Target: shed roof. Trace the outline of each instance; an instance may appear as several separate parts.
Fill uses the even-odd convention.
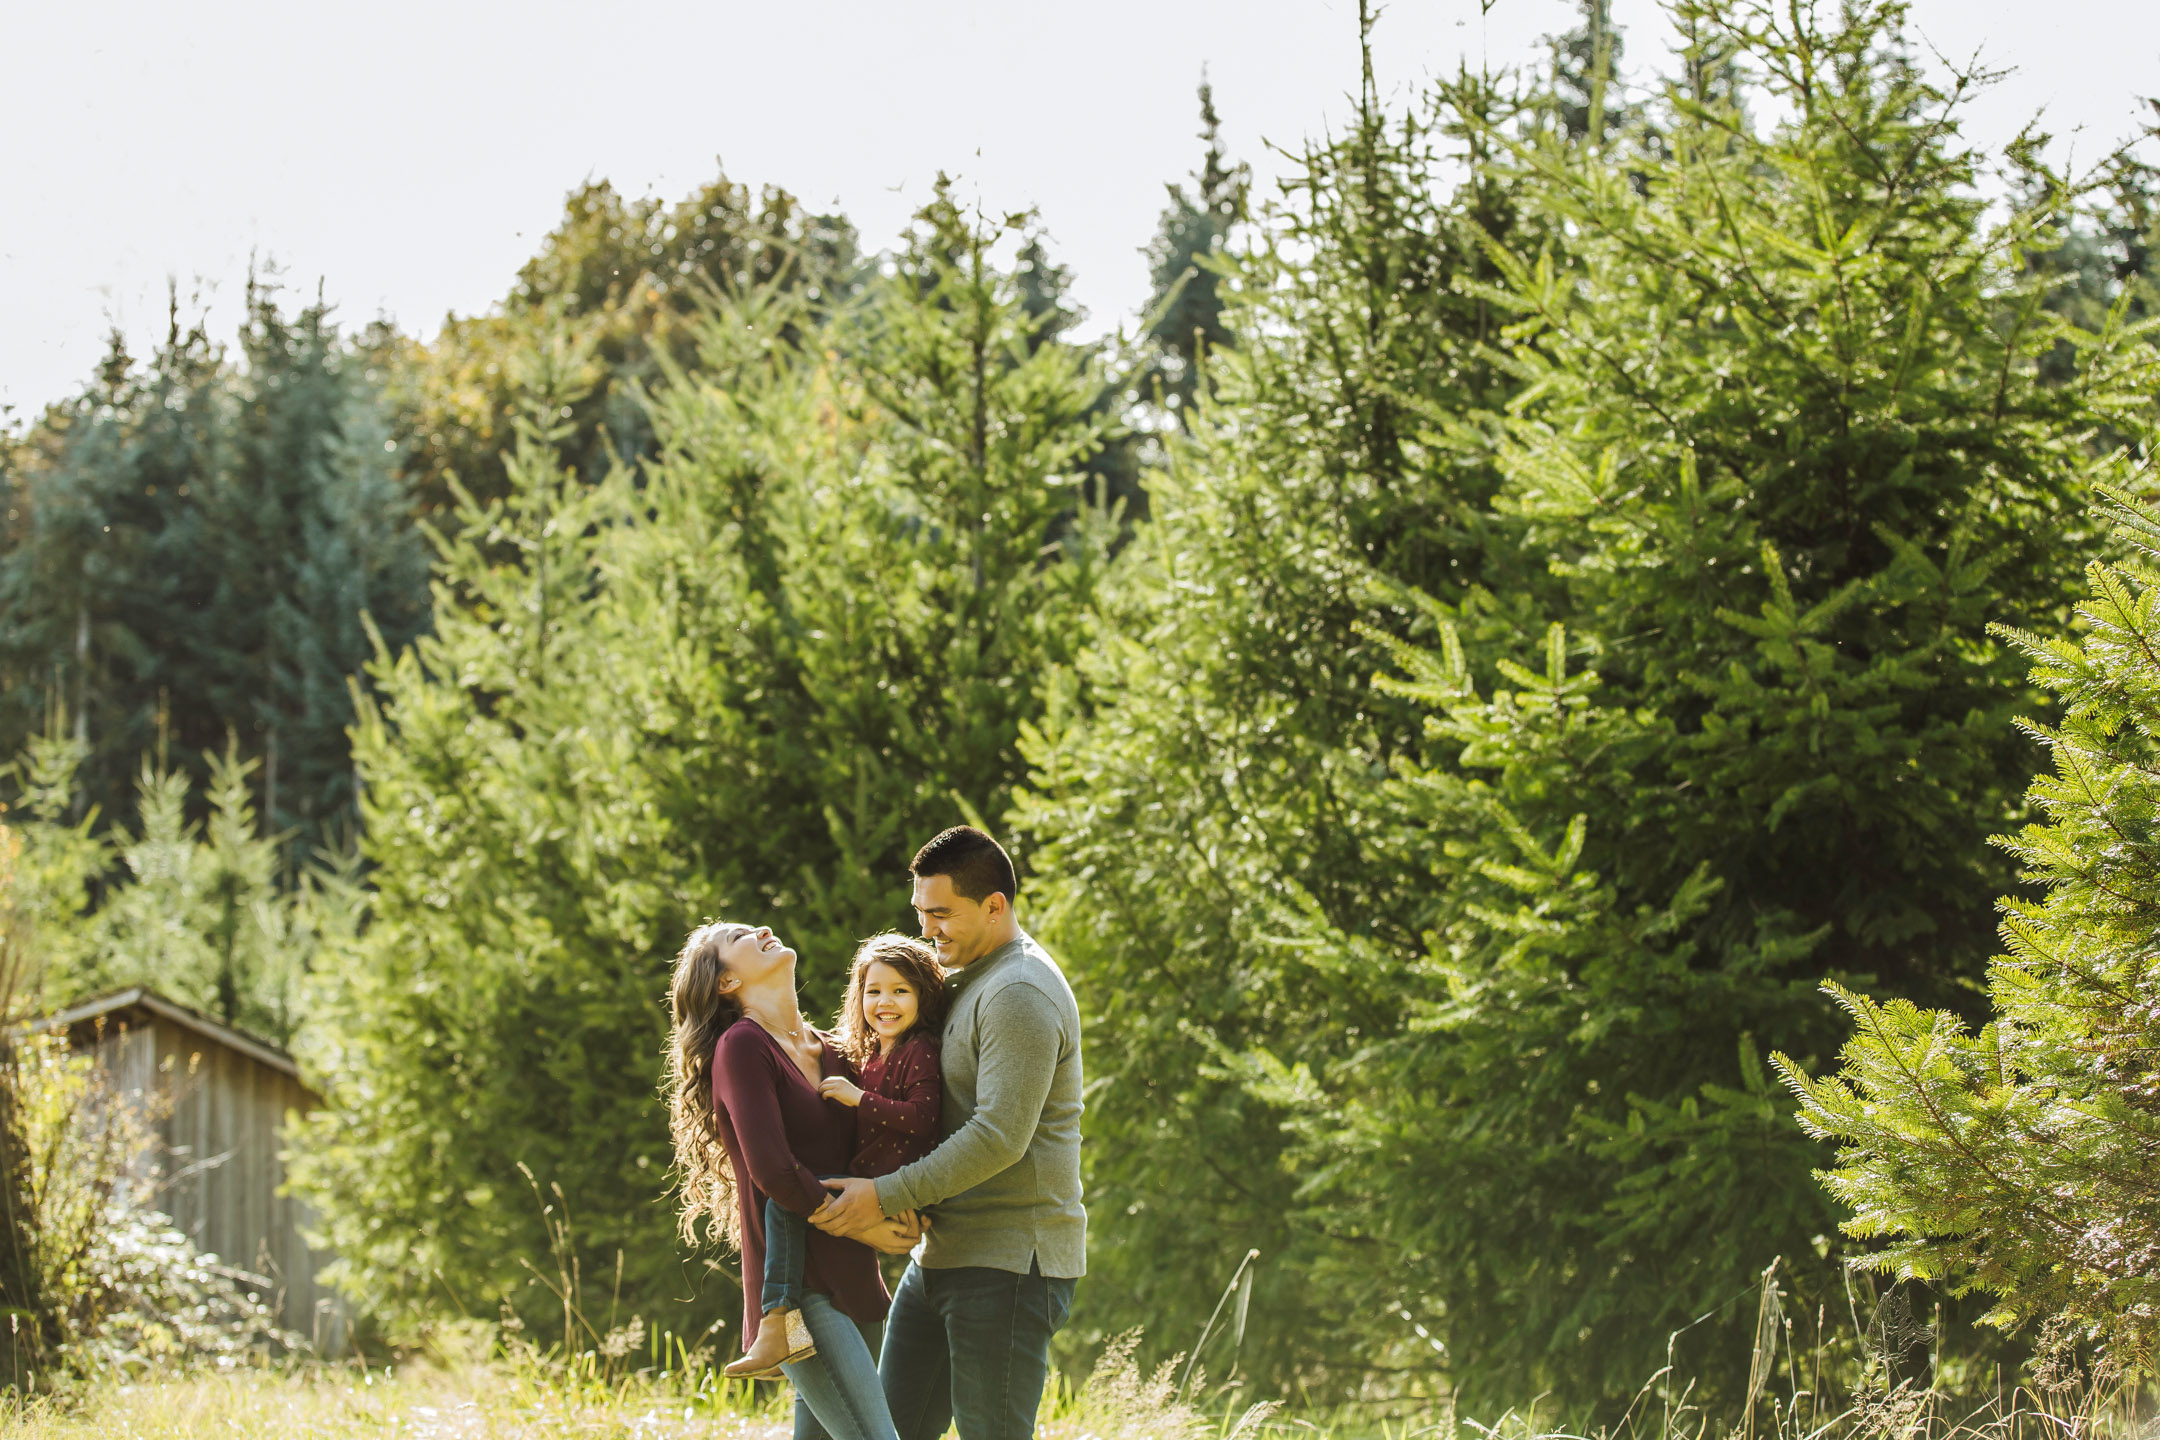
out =
[[[195,1032],[297,1080],[301,1078],[296,1063],[287,1052],[263,1040],[168,999],[140,985],[82,1002],[50,1016],[49,1025],[69,1029],[121,1011],[140,1010]]]

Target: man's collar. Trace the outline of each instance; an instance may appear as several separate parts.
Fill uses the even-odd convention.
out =
[[[960,985],[970,983],[975,977],[1000,963],[1012,953],[1017,952],[1029,942],[1030,938],[1024,930],[1018,933],[1014,939],[1006,942],[965,966],[948,972],[946,979],[948,985]]]

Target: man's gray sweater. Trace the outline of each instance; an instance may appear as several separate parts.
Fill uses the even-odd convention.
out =
[[[1049,1277],[1078,1277],[1085,1272],[1085,1217],[1080,1176],[1080,1123],[1083,1110],[1080,1020],[1073,992],[1055,961],[1025,933],[949,976],[954,991],[942,1038],[944,1140],[929,1156],[876,1180],[878,1199],[886,1214],[934,1207],[933,1223],[916,1258],[926,1268],[989,1267],[1025,1275],[1035,1263]]]

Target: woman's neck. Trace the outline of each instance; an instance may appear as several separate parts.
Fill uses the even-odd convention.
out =
[[[752,986],[745,985],[738,993],[744,1012],[766,1028],[791,1039],[800,1040],[806,1033],[792,981],[792,975],[786,975]]]

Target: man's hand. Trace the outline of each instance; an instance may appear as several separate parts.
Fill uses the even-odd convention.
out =
[[[823,1206],[810,1216],[810,1222],[825,1232],[850,1238],[864,1238],[871,1229],[885,1220],[873,1180],[856,1177],[824,1180],[824,1185],[832,1194]]]
[[[916,1212],[908,1211],[899,1216],[885,1219],[854,1237],[866,1244],[887,1254],[906,1254],[912,1250],[929,1224],[928,1218],[920,1216]]]

